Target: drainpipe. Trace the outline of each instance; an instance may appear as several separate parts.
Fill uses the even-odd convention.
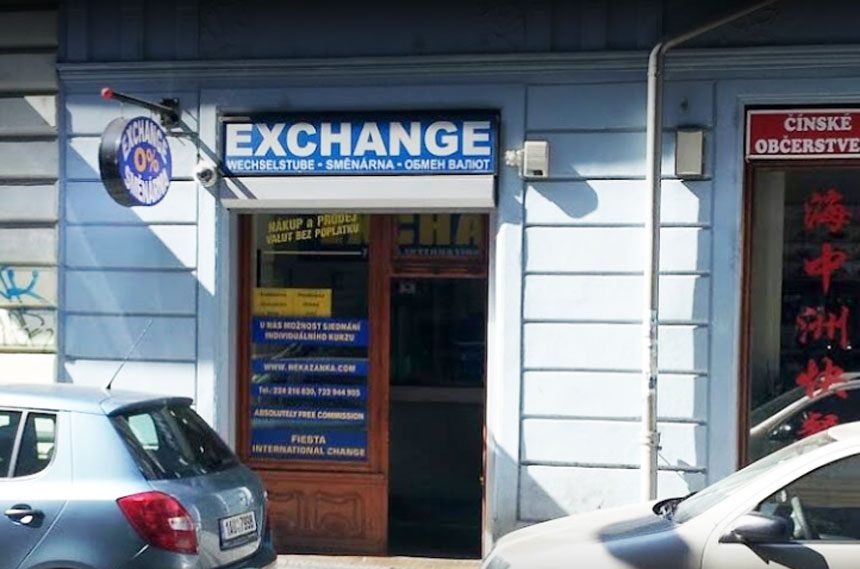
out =
[[[662,108],[664,59],[667,52],[674,47],[758,10],[779,0],[763,0],[749,5],[684,33],[663,40],[651,50],[648,63],[646,128],[646,181],[647,212],[645,224],[645,257],[648,261],[645,266],[644,287],[645,312],[643,316],[644,347],[642,355],[643,364],[642,391],[642,438],[640,451],[641,495],[644,500],[656,499],[657,483],[657,453],[659,447],[657,425],[658,330],[659,288],[659,268],[662,138]]]

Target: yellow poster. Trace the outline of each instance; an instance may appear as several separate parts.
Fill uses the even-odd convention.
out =
[[[253,315],[258,316],[300,316],[331,317],[332,307],[332,289],[272,288],[255,288],[253,298]]]
[[[270,246],[298,243],[313,241],[325,243],[346,243],[355,244],[367,242],[369,216],[358,214],[322,214],[316,215],[282,216],[272,218],[266,225],[266,243]]]

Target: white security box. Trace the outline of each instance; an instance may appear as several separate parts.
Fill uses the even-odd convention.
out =
[[[695,128],[686,128],[676,130],[675,161],[675,175],[680,178],[692,178],[704,176],[704,130]]]
[[[523,156],[522,173],[524,178],[544,178],[548,177],[549,171],[549,146],[547,141],[525,141],[523,149]]]

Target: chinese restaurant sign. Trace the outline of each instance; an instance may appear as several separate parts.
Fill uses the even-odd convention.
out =
[[[476,112],[445,114],[408,114],[317,116],[287,116],[279,115],[248,118],[228,118],[222,123],[221,150],[223,167],[230,176],[340,175],[445,174],[494,174],[497,166],[498,119],[494,114]]]
[[[801,295],[802,302],[794,322],[796,341],[806,351],[807,360],[796,376],[796,385],[803,387],[809,398],[844,381],[842,367],[838,364],[843,354],[850,353],[849,320],[851,313],[844,294],[837,294],[832,289],[845,275],[845,264],[850,258],[844,241],[853,217],[845,202],[843,193],[834,187],[809,191],[803,203],[802,216],[802,229],[805,242],[811,246],[810,255],[801,262],[803,275],[814,282],[814,294]],[[813,412],[806,415],[798,433],[801,438],[838,424],[841,420],[836,414]],[[847,398],[845,390],[836,390],[836,397]]]
[[[751,110],[747,112],[746,157],[751,160],[772,159],[789,159],[856,158],[860,157],[860,109],[787,109],[783,110]]]

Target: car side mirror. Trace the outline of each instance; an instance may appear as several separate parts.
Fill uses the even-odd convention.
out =
[[[775,428],[769,435],[770,440],[775,441],[781,441],[781,442],[793,440],[794,436],[794,428],[792,424],[788,422],[786,422]]]
[[[775,543],[788,541],[792,535],[788,522],[782,518],[756,512],[750,512],[740,517],[729,531],[720,538],[720,543],[737,543],[752,544]]]

